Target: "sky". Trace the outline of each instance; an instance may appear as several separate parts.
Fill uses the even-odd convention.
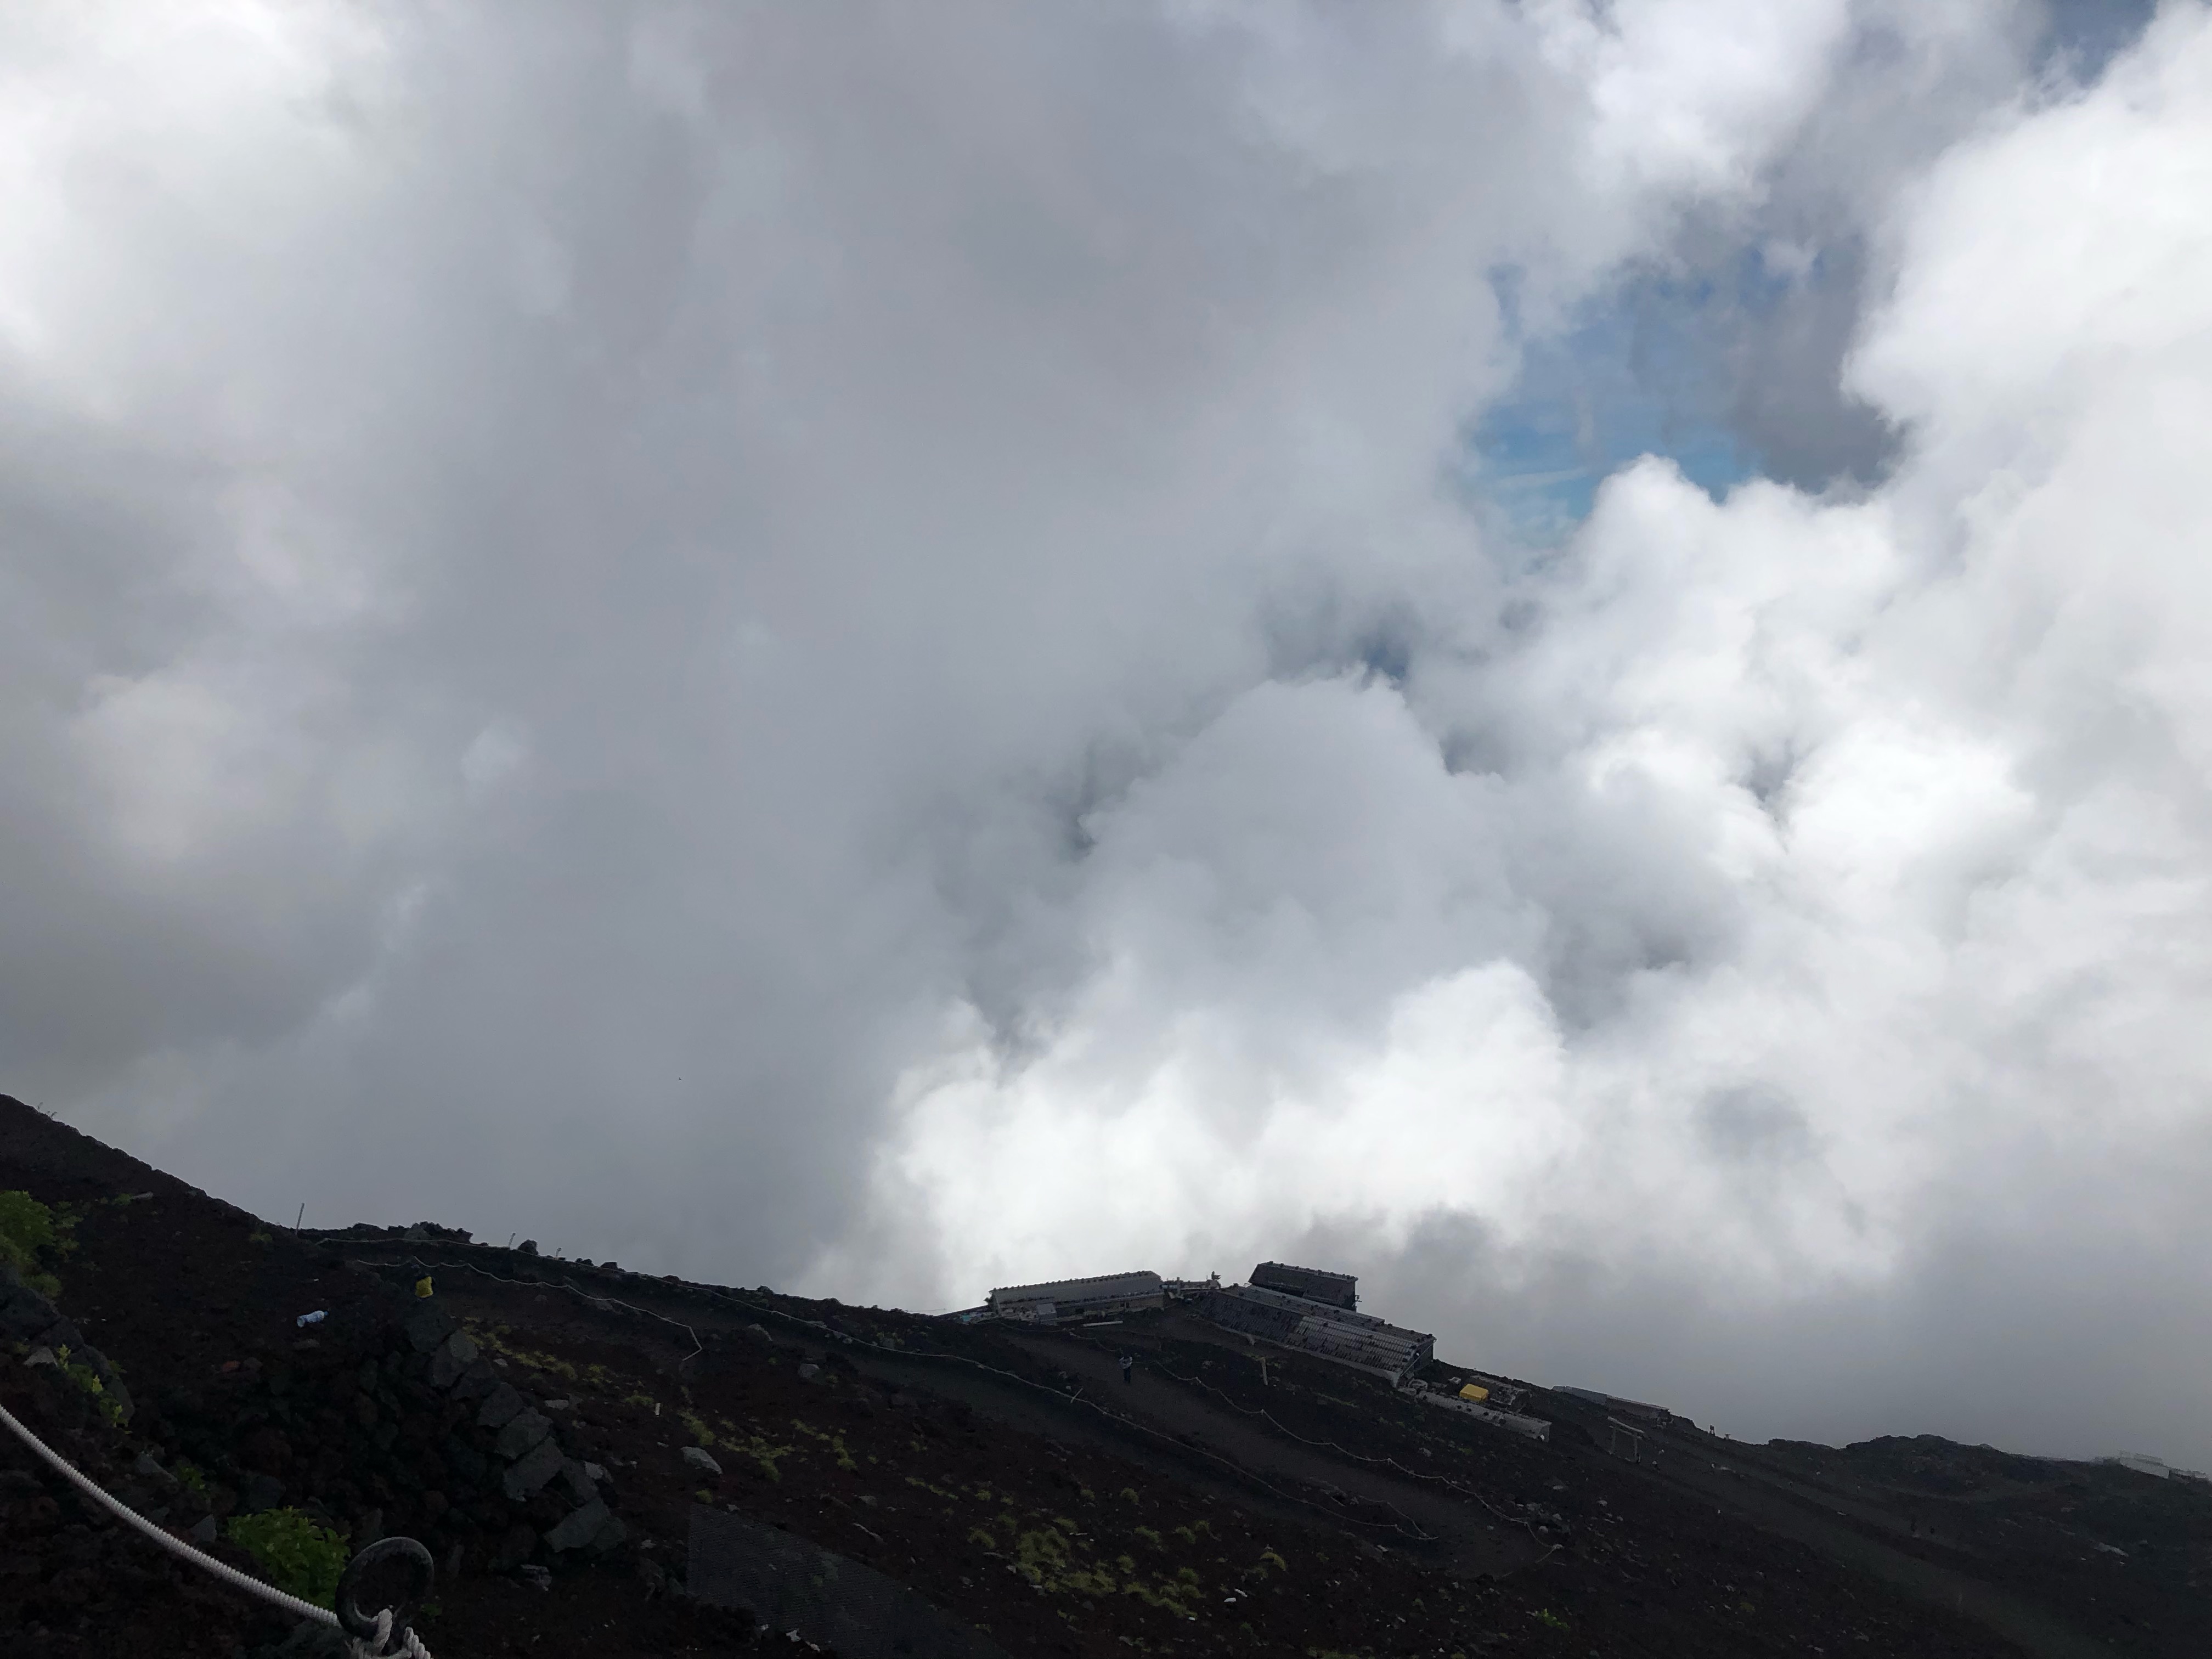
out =
[[[1468,1364],[1649,1398],[1749,1437],[1931,1433],[2063,1455],[2138,1450],[2212,1466],[2212,9],[2068,0],[1488,0],[1382,7],[1166,0],[1150,5],[53,3],[0,20],[0,1087],[275,1220],[441,1222],[631,1267],[928,1310],[973,1304],[994,1285],[1135,1267],[1237,1278],[1269,1256],[1359,1273],[1364,1301]]]

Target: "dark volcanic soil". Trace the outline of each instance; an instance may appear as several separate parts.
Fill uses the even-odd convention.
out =
[[[1601,1453],[1602,1414],[1539,1392],[1555,1443],[1519,1441],[1321,1363],[1273,1355],[1266,1382],[1244,1343],[1175,1310],[1097,1334],[1020,1333],[663,1279],[478,1246],[431,1228],[292,1237],[0,1097],[0,1189],[21,1188],[76,1218],[57,1304],[121,1369],[137,1407],[127,1425],[111,1425],[67,1379],[0,1346],[0,1401],[133,1506],[177,1530],[276,1502],[319,1515],[358,1545],[379,1532],[419,1538],[442,1564],[435,1606],[419,1627],[437,1656],[726,1653],[758,1645],[750,1616],[699,1606],[682,1584],[694,1507],[728,1506],[898,1578],[1013,1655],[1211,1654],[2057,1656],[2202,1652],[2212,1493],[2118,1471],[2003,1460],[1930,1441],[1751,1449],[1680,1431],[1642,1467]],[[288,1627],[104,1520],[0,1432],[0,1648],[10,1656],[254,1652]],[[544,1419],[569,1474],[520,1502],[502,1490],[498,1440],[478,1407],[503,1388]],[[424,1340],[453,1325],[477,1344],[472,1382],[439,1372]],[[546,1541],[592,1493],[621,1524],[563,1551]],[[1122,1386],[1104,1340],[1139,1352],[1138,1382]],[[687,1468],[684,1448],[704,1447],[720,1475]]]

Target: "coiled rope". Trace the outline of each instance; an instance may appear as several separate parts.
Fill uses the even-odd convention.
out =
[[[0,1419],[40,1458],[91,1500],[167,1552],[290,1614],[342,1630],[337,1614],[249,1576],[208,1555],[129,1509],[56,1453],[7,1409],[0,1406]],[[407,1632],[403,1647],[387,1655],[392,1619],[387,1607],[377,1615],[377,1632],[373,1638],[346,1638],[350,1659],[430,1659],[430,1652],[411,1630]]]

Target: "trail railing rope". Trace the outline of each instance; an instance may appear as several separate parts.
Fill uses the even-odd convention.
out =
[[[170,1553],[288,1613],[339,1630],[346,1636],[352,1659],[433,1659],[428,1650],[403,1621],[396,1632],[400,1644],[394,1648],[394,1612],[389,1606],[371,1615],[353,1606],[349,1591],[356,1570],[380,1547],[374,1544],[354,1559],[337,1599],[352,1617],[343,1620],[339,1614],[290,1595],[211,1557],[128,1508],[46,1445],[41,1438],[1,1406],[0,1422],[16,1435],[32,1451],[94,1503]],[[421,1565],[428,1565],[426,1552]]]

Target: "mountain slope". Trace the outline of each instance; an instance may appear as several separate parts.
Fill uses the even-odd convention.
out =
[[[2161,1566],[2051,1589],[2001,1526],[2021,1504],[2060,1505],[2045,1481],[1948,1495],[1927,1490],[1932,1449],[1744,1448],[1680,1429],[1647,1445],[1659,1461],[1631,1466],[1599,1449],[1603,1411],[1538,1391],[1531,1408],[1555,1421],[1550,1446],[1505,1436],[1316,1361],[1273,1355],[1263,1376],[1246,1343],[1171,1309],[1099,1335],[979,1327],[658,1278],[483,1246],[429,1225],[293,1236],[0,1097],[0,1190],[22,1189],[64,1218],[70,1248],[48,1253],[60,1310],[114,1363],[135,1408],[117,1425],[29,1356],[0,1344],[0,1400],[136,1505],[180,1532],[268,1508],[300,1510],[357,1546],[380,1532],[420,1538],[442,1568],[435,1607],[420,1626],[438,1656],[715,1653],[752,1645],[756,1620],[687,1595],[694,1517],[705,1508],[759,1523],[911,1587],[981,1650],[1022,1655],[1154,1653],[2179,1655],[2208,1607],[2200,1566],[2212,1501],[2160,1491]],[[286,1627],[95,1519],[0,1436],[0,1626],[24,1632],[9,1651],[58,1656],[131,1651],[153,1630],[195,1653],[272,1647]],[[1922,1528],[1938,1504],[1970,1505],[1982,1529]],[[1892,1511],[1909,1486],[1917,1519],[1900,1528]],[[1122,1348],[1139,1361],[1127,1385],[1114,1363]]]

